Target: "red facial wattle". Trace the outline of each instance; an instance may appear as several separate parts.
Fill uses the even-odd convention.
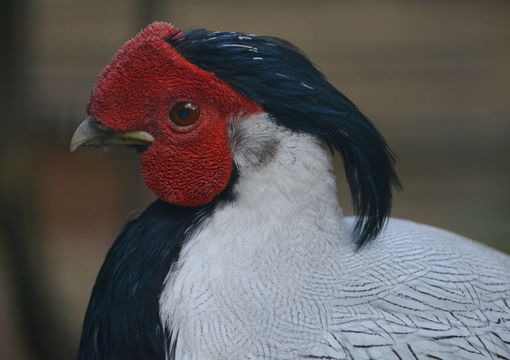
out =
[[[130,131],[137,130],[149,132],[156,140],[142,155],[141,166],[145,183],[163,200],[179,206],[199,206],[210,202],[225,189],[232,175],[233,161],[228,138],[228,121],[237,116],[261,112],[260,106],[233,91],[224,81],[188,62],[171,47],[165,38],[176,34],[178,30],[165,23],[156,23],[149,27],[123,46],[100,76],[89,103],[88,112],[104,126],[116,131]],[[193,124],[182,129],[168,118],[173,106],[181,102],[191,102],[200,107],[200,118]]]

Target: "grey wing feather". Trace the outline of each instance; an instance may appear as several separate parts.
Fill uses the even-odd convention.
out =
[[[349,285],[343,284],[336,297],[338,303],[327,334],[310,358],[320,355],[328,359],[510,359],[510,257],[482,245],[448,232],[431,227],[406,221],[392,219],[386,229],[374,243],[372,247],[356,254],[353,259]],[[361,272],[356,269],[361,262],[367,267]],[[349,271],[350,264],[346,264],[345,271]]]

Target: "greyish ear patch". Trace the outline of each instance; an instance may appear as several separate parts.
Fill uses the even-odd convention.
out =
[[[247,117],[242,117],[230,120],[228,129],[231,149],[236,166],[241,174],[251,169],[257,168],[265,165],[276,155],[280,141],[278,137],[277,125],[268,118],[268,114],[263,113]]]

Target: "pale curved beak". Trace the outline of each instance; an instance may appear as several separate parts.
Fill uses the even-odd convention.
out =
[[[112,145],[123,145],[146,146],[151,145],[155,139],[151,134],[143,131],[136,131],[118,132],[101,127],[89,116],[82,122],[76,130],[71,140],[70,147],[71,152],[75,151],[78,147],[83,146],[106,147]]]

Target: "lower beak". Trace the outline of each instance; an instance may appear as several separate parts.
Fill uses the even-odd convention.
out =
[[[71,140],[70,147],[71,152],[75,151],[78,147],[83,146],[105,147],[112,145],[129,145],[148,146],[154,142],[154,137],[148,133],[143,131],[134,131],[118,132],[98,126],[91,117],[87,117],[80,125],[75,132]]]

